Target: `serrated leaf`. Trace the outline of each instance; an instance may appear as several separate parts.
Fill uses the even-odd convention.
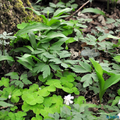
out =
[[[91,67],[88,63],[84,61],[85,62],[79,61],[79,63],[82,67],[90,72],[91,72]]]
[[[55,63],[51,63],[49,64],[52,69],[56,71],[61,69],[60,68],[59,66],[54,64]]]
[[[92,81],[91,74],[87,74],[85,75],[81,78],[81,82],[84,82],[83,85],[84,88],[90,85],[91,83],[92,85]]]
[[[86,69],[81,66],[77,65],[73,65],[73,67],[71,67],[72,70],[77,73],[85,73],[90,72],[90,71]]]
[[[0,86],[10,87],[9,86],[9,79],[7,78],[2,77],[0,81]]]
[[[48,61],[55,62],[57,64],[59,64],[63,62],[58,58],[53,58]]]
[[[17,72],[11,72],[4,75],[6,76],[10,76],[12,80],[13,79],[17,79],[18,81],[19,77]]]
[[[51,72],[49,65],[46,65],[40,70],[43,71],[43,78],[45,78],[49,76]]]

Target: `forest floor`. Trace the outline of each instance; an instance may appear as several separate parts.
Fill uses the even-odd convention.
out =
[[[120,50],[119,49],[119,43],[118,39],[113,39],[112,37],[108,38],[107,38],[103,35],[110,33],[114,36],[120,38],[120,4],[117,4],[116,8],[113,9],[113,5],[111,3],[109,7],[109,13],[107,10],[107,3],[105,2],[94,2],[91,4],[89,3],[87,4],[78,12],[73,16],[68,19],[67,20],[67,21],[79,19],[79,20],[83,18],[86,19],[91,19],[91,21],[83,23],[83,26],[88,26],[85,28],[81,29],[83,36],[86,37],[91,38],[86,42],[85,43],[84,39],[79,38],[79,41],[78,41],[68,44],[68,50],[71,54],[70,60],[79,60],[83,58],[83,56],[85,60],[89,60],[90,55],[91,56],[95,58],[94,59],[100,63],[102,67],[107,70],[111,68],[112,69],[116,70],[116,72],[120,74],[119,69],[120,71],[120,64],[114,60],[112,56],[115,56],[112,54],[119,54]],[[94,84],[96,86],[89,86],[85,88],[82,87],[77,89],[83,89],[80,92],[79,96],[84,96],[87,102],[88,103],[92,103],[98,105],[100,104],[99,95],[98,85]],[[102,104],[105,105],[107,105],[110,100],[114,100],[115,96],[117,96],[117,91],[120,87],[120,82],[116,83],[118,84],[115,84],[108,89],[104,95]],[[17,72],[20,74],[22,74],[25,69],[21,66],[18,66],[16,62],[13,66],[7,68],[6,64],[4,61],[2,65],[2,69],[0,72],[0,76],[4,76],[6,73],[13,72]],[[103,11],[106,15],[106,17],[102,15],[98,14],[90,13],[86,13],[82,14],[79,12],[85,8],[89,8],[89,7],[93,8],[97,8]],[[90,36],[94,36],[99,39],[97,45],[93,41],[94,37],[92,37]],[[74,73],[76,74],[82,78],[87,73]],[[87,1],[85,0],[83,0],[75,11]],[[107,74],[103,74],[104,79],[106,80],[110,77]],[[44,5],[42,4],[43,7],[49,7],[49,5]],[[98,109],[97,109],[92,110],[97,113]],[[8,52],[10,49],[10,47],[6,48]],[[118,68],[114,66],[117,64],[119,66]],[[70,35],[73,37],[75,37],[73,32],[73,34]],[[111,47],[111,45],[112,43],[112,46],[116,46],[115,47]],[[99,37],[102,36],[104,37],[102,38]],[[69,13],[72,14],[73,12]]]

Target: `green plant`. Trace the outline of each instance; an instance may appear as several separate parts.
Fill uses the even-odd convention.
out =
[[[99,97],[100,99],[100,104],[102,102],[102,98],[107,89],[111,86],[116,83],[120,80],[120,74],[116,74],[109,72],[106,71],[102,69],[102,67],[95,61],[91,58],[90,59],[90,60],[92,63],[95,69],[96,73],[98,77],[100,89]],[[105,81],[103,77],[103,73],[106,73],[112,77],[109,78]]]
[[[7,33],[6,31],[4,32],[2,33],[4,34],[0,34],[0,44],[2,44],[2,53],[5,57],[5,47],[8,43],[9,45],[9,42],[4,41],[10,39],[15,39],[17,37],[13,36],[9,36],[14,33]]]
[[[19,77],[18,73],[16,72],[12,72],[8,73],[4,76],[10,76],[11,80],[12,80],[10,84],[13,85],[11,84],[21,87],[19,88],[23,88],[25,83],[25,85],[33,84],[32,83],[32,82],[28,80],[28,77],[26,72],[25,72]]]
[[[82,24],[77,21],[70,21],[69,23],[65,21],[61,21],[57,19],[54,17],[49,20],[43,15],[40,16],[43,18],[43,23],[34,22],[32,23],[23,23],[20,25],[18,25],[19,30],[20,29],[16,34],[16,39],[11,41],[11,45],[13,46],[18,42],[22,41],[25,45],[23,47],[19,47],[15,49],[13,49],[14,52],[18,52],[22,53],[22,56],[18,57],[18,62],[30,70],[33,74],[37,74],[41,72],[43,72],[43,76],[44,78],[50,75],[52,68],[55,72],[58,68],[60,70],[62,66],[64,69],[68,68],[74,64],[76,64],[77,61],[67,60],[67,58],[69,58],[71,54],[61,46],[65,43],[66,45],[66,49],[68,49],[67,45],[72,42],[77,41],[81,34],[82,37],[81,30],[80,31],[79,27],[84,27],[86,26],[82,26]],[[69,35],[73,33],[75,31],[77,35],[77,38],[70,37],[66,37]],[[57,12],[57,17],[59,17],[62,13],[63,12]],[[26,42],[27,43],[29,44],[26,45]],[[49,43],[52,42],[52,44]],[[56,31],[58,32],[53,32]],[[60,68],[59,65],[61,66]]]
[[[97,120],[98,118],[97,117],[92,115],[92,112],[88,110],[88,106],[91,107],[95,107],[95,105],[91,104],[84,104],[84,103],[80,105],[76,103],[72,106],[72,109],[66,108],[68,107],[63,106],[60,111],[60,114],[57,113],[57,112],[53,114],[49,114],[50,118],[48,119],[44,119],[47,120],[78,120],[76,119],[82,120],[86,119],[87,120],[91,119],[92,120]]]

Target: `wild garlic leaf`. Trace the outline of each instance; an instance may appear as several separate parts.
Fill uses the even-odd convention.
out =
[[[52,28],[42,23],[38,22],[39,23],[36,23],[29,25],[22,29],[18,31],[16,35],[17,37],[22,35],[26,33],[29,33],[30,31],[34,32],[32,31],[39,31],[46,30],[50,30]]]
[[[50,41],[51,40],[55,38],[66,38],[66,36],[60,32],[59,31],[57,32],[50,31],[47,35],[47,37],[41,40],[41,43],[45,43]]]

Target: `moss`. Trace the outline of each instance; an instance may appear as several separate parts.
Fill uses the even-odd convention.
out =
[[[21,13],[25,14],[23,15],[28,15],[26,11],[25,10],[24,5],[23,7],[23,2],[21,0],[17,0],[17,2],[14,7]]]
[[[22,18],[23,23],[24,22],[28,22],[28,20],[32,20],[40,22],[41,21],[43,20],[38,16],[34,15],[32,11],[28,10],[30,11],[26,12],[24,6],[23,7],[23,2],[20,0],[18,0],[18,1],[15,6],[17,9],[18,11],[19,9],[19,11],[24,13],[25,17]],[[30,2],[28,1],[30,0],[26,0],[27,4],[33,9],[33,7],[32,7]],[[22,10],[20,9],[23,8]]]

